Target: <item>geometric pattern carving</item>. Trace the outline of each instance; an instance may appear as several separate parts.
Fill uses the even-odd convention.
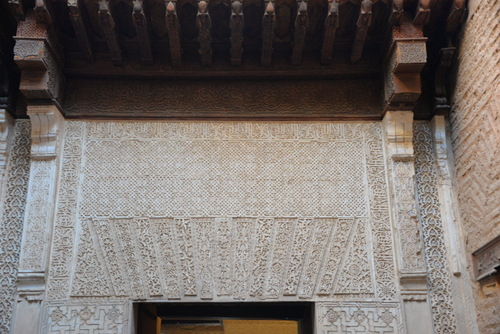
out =
[[[67,121],[59,198],[55,225],[48,294],[51,300],[72,297],[125,297],[139,299],[159,296],[170,299],[246,300],[257,299],[314,299],[318,295],[345,298],[365,298],[396,299],[394,256],[380,123],[248,122],[93,122]],[[77,246],[75,259],[68,252]],[[71,268],[76,268],[70,281]]]
[[[30,147],[31,143],[30,130],[30,122],[27,120],[20,120],[15,123],[12,147],[7,167],[4,198],[0,226],[0,271],[1,275],[0,288],[0,333],[9,333],[14,302],[15,294],[15,289],[21,245],[21,241],[30,169]]]
[[[115,123],[112,132],[101,132],[101,123],[89,123],[83,171],[81,214],[86,217],[197,216],[332,216],[367,216],[367,203],[363,149],[363,125],[339,124],[271,124],[249,123],[239,126],[225,128],[224,123],[162,123]],[[121,138],[126,133],[130,136],[126,141]],[[129,131],[142,131],[136,134]]]
[[[124,302],[108,302],[104,301],[98,305],[87,302],[79,304],[75,302],[59,303],[50,302],[45,309],[43,325],[43,333],[52,334],[75,333],[109,333],[120,334],[128,332],[128,303]]]
[[[399,304],[395,303],[337,302],[321,302],[316,304],[317,329],[317,333],[325,334],[344,333],[378,333],[382,334],[397,333],[404,333],[404,326],[402,322],[401,312]]]
[[[415,171],[418,200],[418,206],[422,227],[424,246],[424,250],[428,271],[428,281],[434,328],[435,333],[457,333],[457,325],[452,300],[451,274],[449,266],[443,224],[441,215],[439,195],[437,185],[437,174],[432,145],[432,136],[430,124],[426,122],[415,122],[414,127]]]

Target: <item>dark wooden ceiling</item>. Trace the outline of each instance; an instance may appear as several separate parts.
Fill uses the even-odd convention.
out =
[[[446,22],[454,0],[331,0],[213,0],[205,2],[200,0],[47,0],[34,2],[30,0],[10,0],[11,6],[18,17],[23,15],[22,8],[35,7],[38,20],[46,20],[54,27],[64,50],[65,72],[70,75],[89,76],[137,75],[146,77],[177,76],[185,77],[230,76],[277,76],[336,76],[377,75],[384,57],[392,25],[396,24],[402,10],[416,19],[420,7],[428,11],[424,23],[424,32],[432,43],[442,44],[445,37]],[[266,32],[266,18],[270,15],[273,26],[270,38]],[[266,52],[271,54],[270,62],[263,59]],[[176,51],[181,56],[176,60]]]

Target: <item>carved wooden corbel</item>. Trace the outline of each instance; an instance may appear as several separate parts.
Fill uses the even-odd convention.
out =
[[[427,38],[423,37],[423,33],[421,27],[415,26],[408,14],[402,16],[402,22],[400,26],[393,27],[392,36],[392,42],[387,56],[385,72],[385,99],[386,103],[385,110],[412,110],[421,94],[421,82],[420,73],[427,61],[427,55],[426,44]]]
[[[132,20],[138,36],[140,41],[140,57],[143,64],[149,65],[153,65],[153,59],[151,51],[151,46],[149,34],[148,23],[146,17],[144,13],[143,4],[143,0],[134,0],[133,7]]]
[[[52,159],[56,157],[58,144],[58,136],[63,118],[58,109],[55,105],[29,105],[27,112],[30,118],[32,126],[31,133],[32,140],[31,153],[32,159]]]
[[[351,58],[352,63],[358,62],[361,58],[365,40],[368,29],[371,23],[372,11],[371,13],[372,4],[371,0],[363,0],[360,7],[360,11],[357,23],[357,30],[352,49]]]
[[[455,47],[447,47],[440,50],[437,61],[435,66],[434,79],[434,91],[433,104],[434,114],[443,115],[447,114],[450,110],[450,105],[448,99],[448,88],[447,90],[448,78],[449,72],[452,65],[452,62],[456,49]]]
[[[466,1],[464,0],[454,0],[447,20],[446,27],[446,33],[449,35],[455,34],[458,30],[459,26],[463,23],[467,14]]]
[[[333,46],[335,38],[336,31],[339,25],[339,1],[335,0],[329,3],[328,13],[327,17],[325,21],[325,32],[322,47],[321,62],[323,65],[327,65],[331,63],[333,56]]]
[[[417,7],[415,16],[413,22],[416,26],[421,26],[421,27],[425,26],[428,22],[430,18],[431,13],[430,6],[430,0],[419,0]]]
[[[263,26],[263,30],[262,49],[261,61],[262,65],[266,66],[270,66],[272,61],[273,47],[274,32],[275,20],[275,8],[272,0],[270,0],[267,4],[262,22]]]
[[[389,25],[391,28],[391,30],[394,25],[399,25],[401,24],[401,20],[404,12],[403,4],[403,0],[394,0],[392,3],[391,13],[389,19]]]
[[[291,59],[292,65],[300,65],[302,61],[302,56],[305,40],[306,30],[308,26],[308,20],[307,3],[303,0],[301,0],[298,6],[298,10],[295,25],[294,41]]]
[[[47,3],[43,0],[36,0],[35,5],[35,16],[38,23],[46,24],[49,25],[53,23],[52,18],[47,7]]]
[[[85,27],[82,16],[82,9],[80,4],[81,2],[77,0],[68,0],[67,4],[69,12],[69,16],[76,36],[83,55],[86,59],[92,62],[93,60],[93,55],[86,28]]]
[[[208,4],[205,0],[198,1],[198,12],[196,20],[199,32],[199,36],[198,38],[200,46],[199,47],[199,52],[202,64],[209,67],[212,63],[212,48],[211,44],[212,42],[211,33],[211,29],[212,25],[210,15],[208,9]]]
[[[174,67],[178,67],[182,65],[182,57],[181,59],[182,52],[180,44],[180,28],[177,15],[176,6],[176,2],[169,1],[166,5],[166,24],[168,33],[170,53],[172,64]]]
[[[100,23],[104,31],[104,33],[108,46],[111,58],[116,67],[122,64],[122,54],[121,49],[118,42],[118,38],[115,29],[115,24],[113,18],[111,14],[108,0],[99,0],[99,10],[98,14]]]
[[[242,33],[244,25],[244,15],[242,9],[242,4],[239,0],[232,1],[231,8],[232,12],[231,13],[230,23],[231,35],[230,39],[231,45],[231,64],[237,66],[241,65],[241,60],[243,49],[242,47],[243,37]]]
[[[53,38],[49,37],[49,32],[46,24],[38,23],[33,9],[27,12],[25,20],[19,22],[16,36],[14,38],[16,42],[14,49],[14,60],[18,66],[22,69],[21,78],[19,89],[28,100],[53,100],[58,104],[62,97],[64,86],[64,76],[62,72],[62,61],[56,49],[57,46],[52,42]]]

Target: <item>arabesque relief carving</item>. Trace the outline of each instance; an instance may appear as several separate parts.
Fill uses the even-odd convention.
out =
[[[175,300],[195,297],[201,300],[281,300],[314,299],[318,296],[338,296],[344,298],[377,298],[396,301],[394,258],[380,123],[178,122],[90,122],[68,121],[54,234],[48,293],[50,300],[98,297],[141,299],[159,297]],[[76,247],[74,259],[68,252]],[[70,280],[71,268],[75,268],[74,277]]]

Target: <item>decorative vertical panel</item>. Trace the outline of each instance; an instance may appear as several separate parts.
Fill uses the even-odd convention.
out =
[[[70,289],[70,278],[72,275],[73,252],[75,247],[77,206],[78,202],[78,193],[81,170],[82,149],[85,124],[82,122],[67,122],[64,143],[64,154],[62,164],[62,169],[60,175],[60,186],[58,196],[58,202],[52,240],[51,255],[47,294],[48,298],[52,300],[57,299],[64,299],[68,297]]]
[[[457,332],[456,320],[452,303],[451,275],[444,234],[444,229],[441,216],[436,169],[432,144],[432,135],[430,125],[426,122],[416,122],[414,126],[414,139],[416,178],[418,201],[418,205],[422,227],[424,244],[424,250],[428,271],[428,281],[434,328],[435,333],[453,333]]]
[[[21,120],[16,122],[14,129],[14,135],[11,148],[12,147],[6,171],[5,188],[3,207],[0,225],[0,270],[2,278],[0,284],[0,333],[6,333],[10,332],[16,282],[21,244],[22,232],[28,186],[30,167],[30,122],[27,120]]]

